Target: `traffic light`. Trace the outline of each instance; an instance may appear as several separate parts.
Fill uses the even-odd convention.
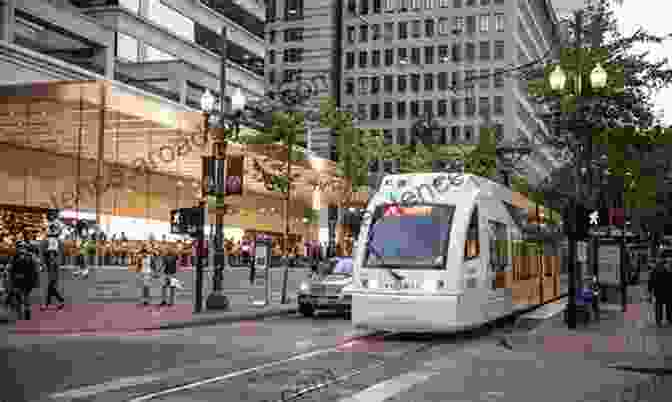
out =
[[[610,208],[609,211],[609,224],[617,226],[621,226],[625,225],[625,212],[623,208]]]

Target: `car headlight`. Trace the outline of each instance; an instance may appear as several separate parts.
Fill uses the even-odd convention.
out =
[[[310,288],[310,285],[306,282],[301,282],[299,289],[302,292],[309,292]]]

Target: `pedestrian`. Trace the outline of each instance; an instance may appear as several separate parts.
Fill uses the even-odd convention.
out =
[[[665,289],[663,295],[663,303],[665,304],[666,316],[668,324],[672,324],[672,294],[671,296],[670,291],[672,284],[672,259],[668,259],[668,263],[665,271],[663,277],[662,285]]]
[[[162,288],[162,300],[161,305],[163,306],[167,305],[172,306],[175,302],[175,290],[177,286],[177,280],[175,276],[177,272],[177,253],[172,249],[167,249],[165,252],[163,264],[164,282]],[[168,292],[170,293],[169,301],[166,301],[166,297]]]
[[[30,295],[32,291],[38,284],[39,268],[37,257],[27,241],[18,241],[16,245],[16,255],[12,258],[10,276],[12,297],[15,304],[15,309],[19,317],[27,320],[31,320],[31,310]]]
[[[130,263],[137,275],[137,282],[140,293],[140,300],[139,304],[146,306],[149,305],[150,299],[151,264],[151,258],[147,244],[142,244],[138,250],[133,255],[132,253]]]
[[[57,259],[58,259],[59,247],[58,240],[54,238],[50,238],[46,257],[46,262],[48,278],[48,284],[47,286],[45,304],[41,307],[45,311],[51,304],[52,298],[56,298],[59,303],[57,307],[59,311],[64,308],[64,302],[65,300],[58,290],[58,286],[60,266]]]
[[[648,287],[650,298],[653,297],[655,305],[654,307],[656,323],[659,327],[662,326],[663,314],[663,307],[665,299],[666,285],[666,280],[667,273],[665,269],[665,263],[661,260],[655,266],[650,278]]]

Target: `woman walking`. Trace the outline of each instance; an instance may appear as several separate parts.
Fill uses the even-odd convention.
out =
[[[177,272],[177,253],[172,248],[166,247],[163,264],[164,268],[164,282],[162,288],[162,300],[161,305],[163,306],[167,305],[172,306],[175,302],[175,290],[177,286],[177,280],[175,276]],[[167,292],[170,292],[170,296],[169,301],[166,300]]]

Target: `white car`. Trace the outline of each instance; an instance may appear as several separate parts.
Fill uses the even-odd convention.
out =
[[[316,311],[321,310],[337,311],[341,312],[349,319],[351,311],[351,296],[344,294],[343,289],[352,283],[352,258],[348,257],[333,258],[330,262],[331,269],[324,275],[312,275],[310,279],[301,283],[298,295],[299,312],[305,316],[310,317],[314,315]]]

